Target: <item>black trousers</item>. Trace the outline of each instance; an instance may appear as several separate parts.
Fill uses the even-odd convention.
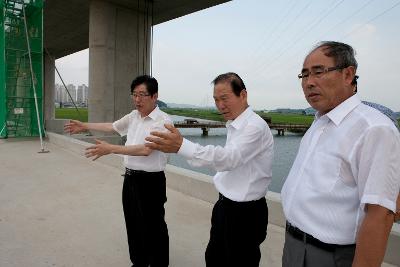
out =
[[[258,267],[261,256],[259,245],[265,240],[267,234],[268,216],[268,208],[265,198],[256,201],[244,202],[234,202],[220,195],[220,199],[216,203],[213,209],[211,223],[210,239],[205,253],[206,267]]]
[[[130,258],[134,267],[166,267],[169,263],[169,239],[167,226],[165,220],[165,213],[164,204],[166,201],[166,182],[164,172],[126,171],[123,187],[122,199],[126,225],[129,248]]]

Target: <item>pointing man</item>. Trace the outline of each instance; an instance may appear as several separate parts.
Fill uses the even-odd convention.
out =
[[[171,133],[151,132],[155,137],[147,137],[147,141],[154,142],[146,145],[152,149],[176,153],[186,158],[192,166],[207,166],[218,171],[214,177],[214,184],[219,193],[219,199],[214,206],[212,214],[210,237],[205,256],[207,267],[258,267],[261,255],[259,247],[266,237],[268,218],[268,210],[265,198],[268,186],[271,180],[271,167],[273,152],[273,140],[268,124],[247,105],[247,90],[241,78],[236,73],[228,73],[220,75],[214,79],[214,98],[216,106],[227,122],[227,141],[224,147],[208,145],[204,146],[190,142],[182,137],[177,129],[167,126]]]

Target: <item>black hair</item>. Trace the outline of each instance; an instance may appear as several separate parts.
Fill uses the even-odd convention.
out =
[[[246,89],[245,85],[243,81],[238,74],[231,72],[227,72],[229,73],[222,74],[216,77],[212,82],[214,85],[214,86],[218,84],[219,83],[227,82],[230,84],[234,94],[237,96],[240,96],[241,91]]]
[[[139,85],[143,84],[145,85],[147,90],[150,95],[151,96],[152,96],[157,93],[158,93],[158,83],[156,79],[155,78],[148,75],[142,75],[137,77],[132,81],[131,86],[131,93],[133,93],[133,90]]]

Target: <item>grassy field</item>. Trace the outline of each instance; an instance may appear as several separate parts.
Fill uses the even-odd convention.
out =
[[[79,112],[78,114],[77,110],[74,108],[56,108],[55,111],[55,118],[58,119],[70,119],[79,120],[85,122],[89,121],[88,120],[88,112],[87,108],[78,108]]]
[[[314,119],[314,116],[308,115],[309,116],[297,114],[292,114],[272,113],[263,113],[257,112],[260,116],[265,117],[270,117],[272,123],[279,123],[298,124],[311,125]]]
[[[171,115],[177,115],[205,119],[220,121],[223,121],[223,117],[221,116],[217,110],[188,109],[168,108],[163,108],[162,110]],[[310,125],[315,117],[311,116],[308,116],[296,114],[267,113],[256,112],[263,117],[270,117],[273,123],[282,123],[301,124]]]
[[[163,111],[171,115],[175,115],[191,117],[203,119],[205,119],[217,121],[224,121],[223,117],[219,113],[217,110],[194,109],[184,108],[162,108]]]

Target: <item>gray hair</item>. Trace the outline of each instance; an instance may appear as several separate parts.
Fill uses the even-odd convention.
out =
[[[332,41],[323,41],[318,43],[309,54],[310,54],[321,47],[326,57],[332,57],[334,61],[336,66],[343,68],[347,67],[352,66],[357,70],[358,64],[355,58],[355,50],[349,45],[344,43]],[[355,86],[355,92],[357,92],[357,79],[360,77],[357,75],[355,75],[351,84]]]
[[[345,68],[350,66],[354,66],[356,70],[358,66],[358,64],[355,58],[355,51],[350,45],[343,43],[332,41],[322,41],[316,45],[310,53],[310,54],[316,50],[320,48],[322,48],[323,52],[324,52],[325,56],[333,58],[336,65],[337,66]]]

